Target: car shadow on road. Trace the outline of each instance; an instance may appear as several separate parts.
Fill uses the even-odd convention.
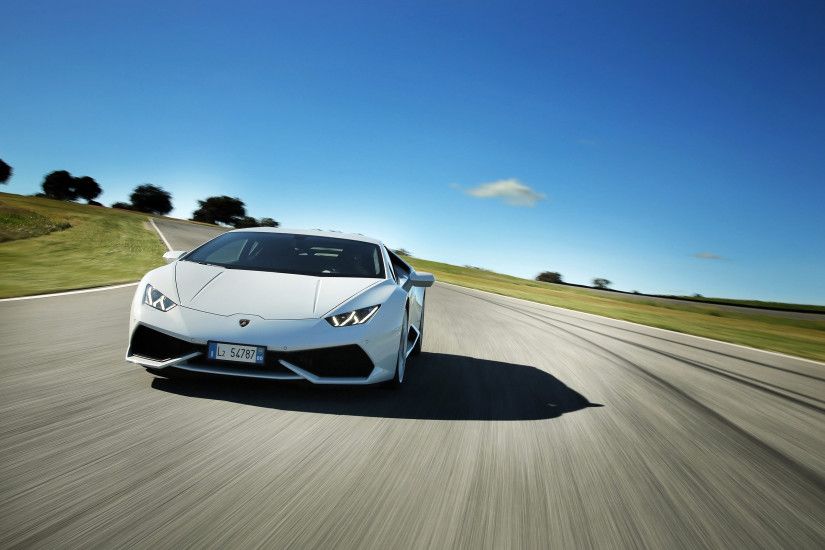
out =
[[[183,396],[232,402],[283,410],[342,415],[407,419],[512,421],[549,419],[590,407],[599,407],[548,373],[533,367],[448,354],[424,352],[408,365],[406,380],[401,388],[395,391],[373,386],[318,386],[300,382],[281,382],[223,377],[189,376],[171,379],[156,377],[151,384],[154,389]]]

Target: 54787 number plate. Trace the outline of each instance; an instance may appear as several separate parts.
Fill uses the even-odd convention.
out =
[[[217,342],[208,342],[208,358],[213,360],[238,362],[264,365],[265,357],[266,348],[261,346],[255,346],[236,344]]]

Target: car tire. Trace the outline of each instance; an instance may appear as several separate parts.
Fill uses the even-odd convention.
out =
[[[409,330],[408,321],[408,312],[405,311],[402,324],[402,327],[395,371],[392,379],[387,382],[387,386],[394,389],[398,389],[401,388],[406,377],[406,362],[407,364],[406,350],[407,338]]]

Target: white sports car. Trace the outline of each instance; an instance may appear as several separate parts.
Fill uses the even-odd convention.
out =
[[[229,231],[189,252],[171,251],[163,255],[170,264],[148,272],[139,284],[132,303],[127,360],[147,368],[152,373],[169,376],[180,370],[243,377],[288,380],[305,380],[320,384],[371,384],[381,382],[399,385],[403,382],[408,356],[420,352],[424,326],[425,287],[433,285],[434,276],[414,269],[377,240],[358,235],[316,230],[306,231],[258,228]]]

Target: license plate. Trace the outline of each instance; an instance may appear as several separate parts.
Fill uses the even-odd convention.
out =
[[[264,365],[266,348],[261,346],[255,346],[216,342],[208,342],[208,358],[213,360],[237,362],[257,364]]]

